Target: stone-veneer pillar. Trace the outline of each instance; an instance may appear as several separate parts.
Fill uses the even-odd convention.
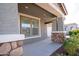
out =
[[[23,41],[16,41],[14,42],[10,42],[4,43],[0,43],[0,56],[21,56],[23,54],[23,50],[22,45],[23,45]]]
[[[62,43],[64,42],[65,38],[63,30],[64,28],[63,27],[63,23],[64,17],[58,17],[54,20],[58,20],[56,22],[58,23],[53,23],[52,30],[51,39],[53,42]]]

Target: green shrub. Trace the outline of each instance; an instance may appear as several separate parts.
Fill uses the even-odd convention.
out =
[[[75,35],[79,34],[79,29],[75,30],[73,30],[69,31],[69,35],[72,36],[70,35]]]
[[[78,49],[79,45],[79,34],[75,35],[72,35],[69,39],[65,40],[64,44],[64,48],[69,55],[73,55],[76,54],[76,50]]]

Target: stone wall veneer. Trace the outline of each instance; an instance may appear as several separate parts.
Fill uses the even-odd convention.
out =
[[[65,38],[64,33],[52,33],[51,39],[53,42],[62,43],[63,43]]]
[[[0,55],[8,55],[8,54],[11,49],[10,43],[3,43],[0,47]]]
[[[20,46],[24,45],[23,44],[23,41],[17,41],[17,45]]]
[[[23,54],[23,50],[22,45],[23,45],[23,41],[17,41],[15,42],[10,42],[4,43],[0,43],[0,56],[21,56]]]
[[[10,56],[18,56],[22,55],[23,51],[22,47],[19,47],[15,49],[10,52]]]
[[[17,42],[11,42],[11,45],[12,49],[18,48],[17,47]]]

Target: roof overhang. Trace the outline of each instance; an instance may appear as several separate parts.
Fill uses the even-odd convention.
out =
[[[57,17],[60,16],[64,16],[65,15],[62,11],[58,9],[59,8],[52,3],[36,3],[36,5],[37,5],[51,13],[57,16]],[[63,8],[65,8],[64,6]]]
[[[66,7],[64,3],[60,3],[61,7],[61,8],[66,16],[68,13]]]

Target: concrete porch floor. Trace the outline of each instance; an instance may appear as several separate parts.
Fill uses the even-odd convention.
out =
[[[23,53],[24,51],[23,56],[48,56],[55,52],[56,50],[62,46],[62,44],[55,43],[50,40],[50,38],[48,38],[46,39],[35,43],[24,45],[23,48]]]

